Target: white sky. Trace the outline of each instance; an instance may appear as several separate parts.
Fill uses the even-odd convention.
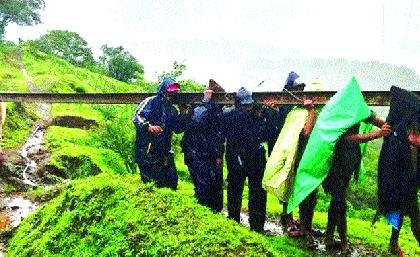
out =
[[[44,24],[22,28],[12,24],[6,28],[6,38],[11,40],[36,38],[50,30],[57,29],[74,31],[86,39],[96,55],[100,54],[100,45],[117,46],[121,45],[136,57],[144,65],[147,79],[156,80],[156,73],[171,69],[171,64],[176,60],[185,62],[188,70],[183,78],[191,78],[201,83],[206,83],[211,77],[229,89],[236,89],[245,84],[251,87],[264,79],[283,83],[287,74],[278,74],[276,67],[260,66],[261,61],[274,62],[284,58],[308,59],[315,58],[344,58],[363,61],[374,60],[406,66],[414,69],[420,75],[420,1],[408,0],[356,0],[348,1],[326,0],[263,0],[256,1],[200,0],[45,0],[46,6],[41,18]]]

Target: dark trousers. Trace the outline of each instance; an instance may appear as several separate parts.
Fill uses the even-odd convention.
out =
[[[178,179],[177,171],[175,166],[173,153],[169,152],[167,155],[149,154],[145,154],[140,157],[136,161],[140,169],[141,178],[144,183],[153,182],[155,183],[157,187],[167,187],[175,190],[177,189]]]
[[[264,165],[254,165],[256,166],[243,168],[241,167],[233,168],[229,169],[227,180],[228,180],[227,194],[228,210],[228,216],[238,222],[240,222],[240,214],[241,210],[243,189],[246,178],[248,178],[249,198],[248,206],[249,212],[249,221],[251,230],[262,232],[263,230],[266,217],[266,209],[267,195],[262,186],[262,182],[264,171]]]
[[[312,229],[312,225],[314,213],[315,208],[317,200],[317,190],[318,192],[317,188],[316,190],[306,197],[299,206],[299,213],[302,229],[310,233]]]
[[[188,165],[190,174],[194,184],[195,196],[198,202],[203,205],[209,208],[215,212],[220,212],[223,208],[223,178],[222,167],[216,167],[216,161],[208,160],[196,160],[189,161]]]
[[[337,190],[331,193],[331,200],[328,212],[328,219],[326,232],[326,236],[333,238],[334,233],[336,227],[339,234],[341,242],[347,241],[347,228],[346,211],[347,207],[346,200],[346,196],[347,188],[343,188],[342,190]]]

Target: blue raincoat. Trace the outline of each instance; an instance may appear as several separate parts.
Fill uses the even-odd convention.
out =
[[[162,82],[158,88],[156,96],[149,97],[140,103],[135,112],[133,119],[136,129],[135,152],[135,159],[140,168],[141,178],[143,182],[155,182],[158,187],[168,187],[173,189],[177,189],[178,177],[174,161],[174,155],[171,149],[171,139],[173,131],[177,133],[182,132],[182,119],[178,112],[170,101],[164,97],[164,93],[169,86],[176,83],[173,78],[167,77]],[[149,125],[159,125],[164,131],[159,135],[153,135],[148,130]]]

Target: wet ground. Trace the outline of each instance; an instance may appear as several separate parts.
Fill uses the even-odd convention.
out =
[[[317,237],[313,237],[309,240],[308,238],[295,238],[298,240],[309,250],[313,250],[315,256],[332,256],[337,257],[341,256],[352,257],[356,257],[381,256],[374,248],[364,245],[360,243],[352,243],[350,249],[345,251],[337,250],[327,250],[325,245],[323,241],[323,236],[319,236]],[[267,218],[264,228],[264,234],[268,236],[287,236],[287,232],[285,228],[281,225],[279,218]],[[241,224],[249,228],[249,217],[248,213],[241,213]],[[224,215],[228,216],[227,212],[228,211],[224,210]],[[320,232],[324,232],[317,228],[313,228]]]
[[[16,196],[11,196],[3,198],[0,204],[0,232],[11,230],[17,227],[21,222],[21,221],[38,207],[37,204],[18,195]]]
[[[0,199],[0,257],[5,256],[6,248],[6,243],[9,238],[10,240],[11,233],[22,221],[26,217],[38,207],[37,204],[18,195],[14,196],[8,196]]]
[[[18,191],[41,185],[45,186],[42,176],[38,172],[38,167],[48,158],[48,154],[42,149],[42,144],[44,139],[45,129],[43,125],[49,122],[50,118],[50,106],[47,104],[40,104],[39,109],[42,119],[35,124],[31,133],[25,143],[18,151],[14,151],[7,154],[6,165],[1,167],[3,175],[1,179],[0,189],[0,257],[4,256],[7,251],[7,242],[10,238],[12,232],[22,221],[26,217],[39,206],[30,200],[25,199],[17,193],[12,195],[5,194],[6,190],[3,188],[11,182],[16,186],[14,189]],[[32,92],[37,92],[37,88],[22,63],[18,65],[27,80],[28,89]]]

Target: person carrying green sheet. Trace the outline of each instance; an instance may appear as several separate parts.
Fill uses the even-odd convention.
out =
[[[360,87],[356,79],[352,78],[348,84],[341,90],[336,93],[326,104],[319,115],[304,152],[298,167],[293,187],[293,191],[288,204],[288,213],[290,213],[324,182],[329,174],[331,174],[326,183],[324,183],[332,195],[332,202],[330,210],[329,220],[325,240],[329,248],[340,247],[348,248],[346,232],[345,203],[345,199],[348,182],[353,173],[360,166],[361,154],[359,143],[368,141],[381,136],[390,132],[390,129],[388,125],[382,127],[382,130],[368,133],[364,135],[360,135],[357,128],[361,122],[368,119],[378,126],[382,126],[383,122],[377,116],[372,113],[367,105],[361,92]],[[342,241],[335,242],[333,234],[337,226]]]
[[[364,121],[381,128],[365,134],[359,134],[360,122],[349,128],[341,137],[336,144],[334,150],[331,167],[327,176],[323,183],[323,187],[326,192],[331,195],[331,200],[328,212],[328,219],[327,228],[325,234],[325,244],[328,249],[341,249],[345,250],[349,248],[347,237],[346,208],[346,196],[350,180],[353,174],[359,170],[362,156],[359,144],[373,140],[390,134],[392,128],[385,121],[372,112],[371,116]],[[334,232],[336,227],[341,241],[335,241],[334,236]]]
[[[312,220],[313,208],[316,202],[316,192],[313,192],[300,206],[300,223],[294,220],[292,214],[287,214],[287,203],[292,192],[295,173],[315,121],[315,111],[313,101],[307,99],[303,101],[303,106],[295,106],[291,108],[285,120],[284,125],[273,149],[273,153],[269,158],[266,167],[263,183],[265,189],[269,192],[275,195],[283,206],[283,211],[280,217],[283,225],[289,236],[302,236],[312,234]],[[324,89],[317,80],[308,86],[310,91],[318,91]],[[297,91],[292,88],[288,91]]]

